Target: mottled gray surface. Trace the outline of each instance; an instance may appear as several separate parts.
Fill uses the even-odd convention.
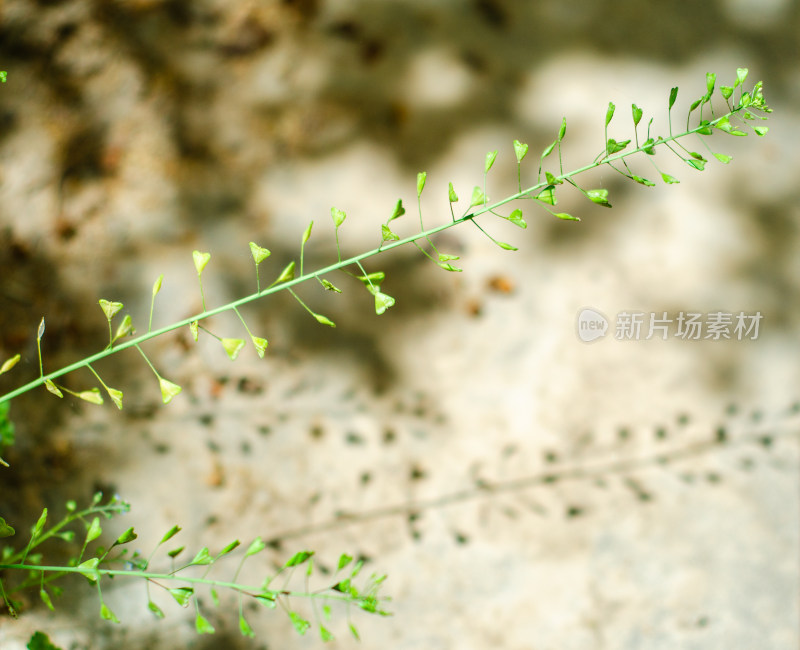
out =
[[[631,101],[663,132],[667,90],[680,85],[675,124],[683,124],[687,103],[702,94],[707,70],[730,84],[737,66],[748,66],[776,111],[765,139],[713,136],[712,149],[735,155],[728,167],[713,161],[702,174],[661,153],[656,161],[682,183],[643,189],[604,169],[586,177],[586,187],[608,187],[615,209],[608,211],[564,191],[559,208],[582,216],[581,224],[562,222],[525,205],[526,231],[484,218],[481,225],[521,250],[503,252],[472,227],[452,228],[436,243],[461,257],[464,274],[445,274],[410,247],[365,264],[388,273],[383,287],[398,303],[382,317],[371,313],[371,297],[346,276],[328,278],[345,291],[336,297],[302,286],[303,299],[338,324],[334,331],[319,325],[289,297],[279,296],[242,310],[253,333],[271,339],[267,358],[259,361],[249,346],[233,365],[209,336],[194,347],[186,332],[146,344],[154,363],[185,390],[168,408],[159,408],[153,377],[132,352],[99,367],[109,384],[125,389],[127,410],[72,408],[38,392],[14,403],[19,441],[0,480],[0,514],[23,530],[46,504],[55,514],[67,498],[87,499],[93,489],[115,490],[134,506],[117,528],[135,527],[144,553],[176,522],[189,549],[221,547],[232,539],[280,539],[282,547],[252,565],[252,582],[298,548],[316,549],[319,567],[332,567],[342,551],[370,558],[366,570],[389,574],[392,619],[353,614],[363,642],[349,640],[343,615],[335,616],[333,648],[366,647],[449,649],[794,648],[800,643],[800,570],[798,297],[798,9],[792,2],[731,0],[687,5],[616,2],[217,2],[39,3],[7,0],[1,11],[0,62],[10,79],[0,90],[0,243],[0,359],[22,350],[25,362],[0,384],[0,393],[37,374],[34,327],[46,315],[46,367],[52,369],[100,346],[105,331],[96,298],[122,300],[144,330],[153,279],[166,274],[154,319],[160,326],[201,308],[190,253],[196,248],[213,252],[203,281],[208,302],[216,305],[254,290],[247,241],[254,240],[274,251],[265,278],[296,256],[301,232],[314,219],[306,265],[327,265],[334,257],[331,205],[349,214],[340,234],[344,255],[372,247],[398,196],[410,211],[396,227],[406,235],[415,229],[414,177],[422,168],[429,173],[422,204],[427,225],[449,218],[445,197],[451,180],[463,201],[480,182],[485,151],[500,149],[486,192],[496,200],[517,186],[511,140],[529,141],[534,160],[567,116],[566,168],[587,164],[602,146],[602,120],[608,100],[618,105],[609,136],[627,139]],[[240,639],[232,601],[217,614],[206,595],[202,604],[219,631],[212,639],[194,636],[192,615],[161,599],[168,619],[155,623],[146,610],[142,586],[114,584],[103,591],[122,625],[100,622],[94,592],[77,585],[53,616],[38,608],[0,626],[2,647],[23,648],[33,629],[43,629],[65,647],[313,647],[319,638],[298,637],[281,612],[248,611],[258,640]],[[575,318],[587,306],[613,318],[622,311],[763,313],[757,341],[578,340]],[[242,336],[241,323],[224,315],[210,326],[220,336]],[[655,179],[645,160],[633,168]]]

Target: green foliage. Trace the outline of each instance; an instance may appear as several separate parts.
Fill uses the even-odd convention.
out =
[[[236,539],[214,555],[204,546],[184,565],[160,571],[151,570],[151,563],[158,549],[181,531],[177,525],[165,533],[148,557],[123,547],[138,539],[134,529],[128,528],[108,546],[94,546],[104,533],[101,521],[129,511],[130,505],[115,496],[104,504],[102,494],[97,493],[88,507],[78,510],[74,502],[67,503],[65,517],[47,528],[48,510],[44,510],[31,531],[29,540],[21,551],[7,545],[0,556],[0,571],[7,570],[20,580],[8,586],[0,579],[0,601],[14,614],[21,605],[12,596],[26,589],[38,587],[41,600],[51,610],[56,608],[46,586],[58,594],[52,583],[69,574],[80,574],[97,589],[100,618],[119,624],[119,620],[103,599],[102,584],[109,579],[140,579],[146,583],[147,608],[158,620],[166,615],[150,598],[150,586],[161,588],[181,607],[195,606],[195,626],[198,634],[213,634],[216,630],[201,611],[197,597],[199,589],[208,589],[215,604],[219,604],[217,590],[224,589],[235,593],[239,602],[239,628],[243,635],[252,637],[252,629],[242,614],[243,598],[252,598],[274,610],[278,604],[286,611],[293,626],[303,635],[312,624],[290,606],[297,600],[323,601],[328,612],[333,601],[355,606],[370,613],[388,615],[380,607],[387,599],[376,595],[385,576],[372,576],[358,589],[351,582],[358,572],[352,571],[343,590],[341,580],[333,579],[327,588],[312,590],[273,589],[269,586],[279,576],[305,565],[305,580],[313,575],[312,551],[301,551],[294,554],[277,573],[264,577],[260,584],[245,584],[237,580],[246,560],[264,551],[267,545],[258,537],[249,544],[230,579],[211,578],[208,573],[223,559],[234,553],[242,545]],[[36,549],[50,538],[71,542],[77,534],[82,534],[84,540],[79,553],[64,565],[47,565]],[[0,537],[14,537],[15,531],[0,518]],[[349,564],[350,556],[342,555],[339,560],[337,575]],[[38,648],[50,641],[41,634],[30,641]],[[183,550],[182,546],[166,554],[172,563]],[[322,638],[333,639],[332,633],[320,624]],[[93,557],[82,560],[90,547],[94,545]],[[205,567],[199,577],[192,567]]]
[[[202,312],[154,330],[152,326],[156,299],[165,277],[160,274],[153,286],[147,331],[137,336],[132,315],[126,313],[115,329],[111,322],[125,309],[122,303],[100,298],[99,305],[108,324],[109,339],[101,351],[45,375],[41,347],[46,321],[42,318],[36,331],[39,377],[0,397],[0,452],[14,443],[14,428],[8,416],[10,399],[40,387],[61,398],[65,392],[93,404],[104,404],[101,388],[119,410],[123,408],[123,391],[107,386],[91,364],[134,347],[154,373],[165,405],[181,393],[182,387],[161,376],[142,348],[143,343],[187,325],[195,342],[202,331],[216,339],[232,362],[247,347],[245,336],[217,336],[206,325],[213,317],[229,310],[237,315],[258,356],[264,358],[269,340],[252,333],[238,307],[286,289],[318,323],[335,328],[335,322],[312,309],[295,289],[315,278],[325,291],[343,292],[324,276],[343,271],[373,297],[376,315],[380,316],[395,304],[395,298],[381,290],[386,280],[385,272],[365,270],[362,261],[409,243],[445,272],[462,272],[451,263],[460,257],[437,249],[433,237],[446,229],[469,222],[502,250],[517,251],[515,246],[493,238],[477,218],[491,215],[524,229],[528,225],[522,214],[527,201],[562,221],[580,221],[579,217],[556,209],[561,191],[570,185],[596,206],[611,208],[607,188],[583,188],[575,177],[604,165],[645,188],[656,184],[628,166],[634,156],[654,166],[656,177],[669,185],[680,183],[678,178],[656,166],[655,155],[668,151],[694,170],[703,172],[710,159],[683,145],[690,139],[699,141],[718,162],[729,164],[731,156],[711,151],[706,141],[716,133],[743,137],[749,128],[760,137],[767,133],[768,127],[750,123],[765,120],[771,111],[764,99],[760,81],[748,93],[743,88],[748,69],[738,68],[733,84],[717,89],[727,110],[716,117],[712,100],[716,88],[716,74],[707,73],[704,93],[689,106],[685,131],[673,133],[672,112],[678,98],[678,87],[670,89],[667,101],[668,136],[651,136],[652,117],[640,142],[643,109],[631,104],[632,137],[621,139],[608,136],[617,106],[610,101],[605,112],[602,147],[592,162],[565,172],[561,145],[567,135],[567,120],[563,118],[555,140],[540,154],[535,182],[523,188],[522,164],[530,150],[528,144],[513,140],[513,152],[517,167],[518,191],[492,203],[487,194],[487,178],[499,155],[497,149],[487,153],[483,161],[483,183],[472,188],[467,208],[457,218],[453,207],[460,199],[452,183],[447,188],[452,220],[430,228],[424,226],[421,199],[428,175],[424,171],[417,174],[416,187],[419,230],[403,238],[392,223],[407,212],[399,198],[386,222],[381,225],[379,247],[342,260],[339,236],[347,215],[342,209],[331,207],[337,261],[325,267],[306,272],[303,251],[312,234],[313,220],[301,235],[298,276],[296,260],[290,260],[269,287],[261,288],[260,267],[272,253],[254,242],[249,245],[256,272],[255,293],[208,310],[201,276],[211,261],[211,253],[194,250],[192,256],[199,283]],[[128,511],[129,505],[117,497],[104,504],[99,493],[88,507],[78,511],[75,502],[67,502],[67,515],[48,528],[48,513],[45,508],[22,549],[5,546],[0,557],[0,568],[17,581],[8,590],[0,580],[0,598],[14,616],[20,604],[11,596],[25,589],[37,589],[46,608],[55,608],[51,594],[60,593],[51,583],[69,574],[81,574],[97,589],[101,619],[120,622],[103,600],[102,585],[109,578],[131,578],[143,580],[147,589],[147,609],[158,619],[166,614],[149,598],[151,585],[165,590],[180,607],[195,606],[195,627],[198,634],[213,634],[216,630],[200,610],[196,590],[206,588],[217,605],[219,589],[233,591],[239,600],[238,622],[241,635],[252,638],[254,631],[243,615],[242,600],[249,597],[269,609],[283,608],[295,630],[304,635],[313,624],[291,606],[295,599],[323,600],[322,617],[330,619],[330,602],[339,601],[373,614],[388,615],[378,591],[386,576],[372,575],[361,588],[354,584],[364,564],[343,553],[330,587],[312,592],[269,588],[276,575],[265,578],[260,585],[246,585],[236,581],[245,561],[267,548],[259,537],[248,545],[231,580],[211,578],[207,573],[241,545],[237,539],[215,554],[204,546],[185,564],[175,569],[174,562],[185,550],[184,545],[165,552],[172,569],[152,572],[149,566],[157,550],[181,531],[178,525],[167,531],[147,558],[124,547],[138,538],[130,527],[107,548],[95,545],[103,536],[102,520]],[[48,539],[73,540],[80,531],[82,538],[81,550],[68,564],[56,566],[45,565],[37,548]],[[95,376],[100,386],[73,392],[54,380],[85,367]],[[304,567],[306,579],[314,572],[314,551],[299,551],[286,561],[277,575]],[[45,634],[35,633],[27,647],[45,649],[54,647]],[[324,642],[334,637],[314,609],[315,626]],[[0,517],[0,538],[11,539],[17,534],[13,526]],[[19,353],[1,363],[0,375],[12,371],[22,357]],[[360,635],[352,622],[347,623],[356,640]],[[522,203],[507,212],[505,205],[514,202]],[[6,82],[6,72],[0,72],[0,81]],[[83,558],[93,548],[93,557]]]
[[[37,630],[31,638],[26,646],[30,650],[61,650],[60,648],[52,643],[47,635]]]
[[[11,526],[6,523],[4,519],[0,517],[0,538],[9,537],[15,535],[15,529]]]
[[[259,268],[271,252],[252,241],[250,247],[256,270],[256,292],[227,304],[207,310],[201,276],[211,260],[211,254],[195,250],[192,255],[199,282],[203,312],[153,331],[149,325],[146,333],[131,339],[136,332],[129,314],[114,331],[111,320],[124,308],[121,303],[103,299],[99,301],[109,326],[109,343],[103,351],[46,375],[43,370],[40,343],[44,333],[44,318],[37,333],[40,368],[40,377],[0,397],[1,404],[22,393],[42,385],[58,397],[68,392],[88,402],[99,404],[103,401],[98,388],[73,393],[53,381],[59,377],[82,367],[91,368],[92,363],[133,346],[139,350],[158,379],[164,404],[180,393],[180,387],[162,378],[144,354],[140,344],[165,333],[189,325],[196,341],[200,330],[217,338],[230,359],[235,360],[246,345],[246,339],[238,337],[219,337],[198,324],[226,311],[236,311],[259,357],[264,357],[268,339],[252,334],[237,307],[286,289],[319,324],[336,327],[331,319],[313,310],[294,290],[296,286],[314,278],[327,290],[341,294],[340,289],[322,276],[354,266],[362,273],[355,278],[370,277],[360,262],[388,250],[411,243],[443,270],[455,272],[463,270],[450,263],[459,257],[439,251],[431,237],[448,228],[469,222],[503,250],[515,251],[516,247],[493,238],[476,219],[487,213],[523,227],[527,226],[520,207],[505,215],[498,210],[511,201],[532,201],[560,220],[579,222],[581,218],[552,208],[558,203],[557,189],[564,184],[572,185],[594,204],[611,208],[606,188],[583,189],[574,178],[580,174],[604,165],[640,185],[651,187],[655,183],[630,169],[629,159],[640,154],[654,167],[658,176],[665,184],[678,184],[680,179],[656,166],[654,159],[658,150],[668,150],[695,170],[703,171],[709,159],[683,145],[684,140],[694,136],[707,148],[706,138],[716,131],[737,136],[745,135],[748,127],[760,137],[768,132],[767,127],[749,124],[755,120],[764,120],[771,111],[764,100],[761,81],[748,93],[741,88],[748,70],[739,68],[733,86],[723,86],[718,90],[728,110],[715,118],[711,96],[716,86],[716,74],[706,75],[706,92],[688,109],[686,129],[680,133],[673,133],[672,114],[678,95],[678,87],[670,89],[668,101],[669,136],[651,136],[652,118],[648,123],[646,137],[641,143],[638,130],[643,118],[643,110],[632,103],[633,137],[620,140],[607,135],[616,113],[615,103],[609,102],[604,119],[604,146],[593,162],[568,172],[564,172],[561,145],[567,134],[567,121],[563,118],[556,139],[541,153],[536,183],[527,188],[522,187],[521,165],[528,152],[528,145],[517,140],[512,143],[518,168],[519,191],[491,204],[486,192],[486,179],[498,156],[497,150],[488,152],[483,163],[483,186],[474,186],[467,210],[459,217],[431,229],[424,226],[420,198],[427,181],[427,172],[419,172],[416,183],[420,231],[402,239],[388,224],[407,212],[399,198],[389,218],[381,227],[379,248],[342,260],[339,239],[340,229],[344,226],[347,214],[339,208],[331,208],[338,262],[317,270],[306,272],[304,268],[304,247],[311,235],[313,220],[302,234],[300,253],[300,276],[295,276],[296,260],[291,260],[268,288],[261,290]],[[375,313],[382,316],[395,302],[394,298],[381,291],[379,283],[367,282],[366,288],[375,298]],[[103,388],[118,408],[122,408],[122,391],[106,387],[95,373]],[[544,169],[544,163],[554,152],[558,158],[558,168]],[[450,210],[459,199],[451,182],[448,187]],[[10,371],[19,359],[18,355],[2,364],[0,373]],[[708,150],[720,162],[729,163],[732,157]],[[699,120],[693,128],[688,125],[691,115],[699,108]],[[153,304],[163,279],[162,274],[153,286]],[[712,119],[705,119],[702,114],[707,107]],[[738,87],[740,99],[733,101]]]

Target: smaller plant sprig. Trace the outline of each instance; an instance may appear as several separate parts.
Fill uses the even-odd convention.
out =
[[[406,213],[401,198],[397,201],[389,219],[381,225],[380,243],[377,248],[346,259],[342,258],[339,234],[347,213],[335,207],[331,208],[335,236],[336,262],[317,270],[305,272],[304,250],[315,222],[310,223],[301,237],[299,275],[295,275],[296,264],[293,259],[267,288],[261,287],[260,266],[270,255],[270,251],[251,241],[250,246],[256,273],[256,293],[217,307],[207,309],[201,274],[212,259],[209,252],[193,251],[193,259],[198,278],[203,312],[153,331],[152,326],[155,297],[161,287],[163,275],[154,284],[147,332],[135,338],[132,320],[126,315],[114,335],[111,320],[123,308],[121,303],[105,300],[99,301],[109,325],[109,342],[102,351],[46,375],[43,371],[40,344],[44,331],[44,318],[37,331],[40,377],[0,397],[0,404],[43,384],[52,393],[60,397],[66,392],[91,403],[100,404],[103,400],[98,388],[74,392],[54,383],[54,379],[81,368],[89,368],[118,408],[122,408],[122,392],[105,385],[91,364],[133,346],[139,351],[158,379],[163,402],[167,403],[181,391],[180,386],[161,377],[142,349],[143,342],[187,325],[195,342],[201,330],[218,340],[231,360],[235,360],[245,345],[244,338],[219,336],[199,323],[225,311],[235,312],[252,342],[259,357],[263,357],[268,345],[267,339],[253,334],[239,310],[240,306],[286,289],[320,324],[336,327],[331,319],[315,311],[295,290],[296,286],[315,278],[326,291],[342,292],[323,276],[340,270],[359,281],[374,298],[376,315],[384,314],[396,301],[381,289],[386,275],[380,271],[367,272],[361,261],[397,247],[412,243],[427,258],[446,271],[461,272],[453,263],[460,257],[440,251],[434,243],[434,235],[454,226],[469,222],[500,248],[515,252],[516,246],[495,239],[477,219],[488,213],[521,228],[528,227],[521,208],[515,208],[506,215],[499,210],[513,201],[532,202],[560,220],[578,222],[580,218],[556,209],[561,185],[569,184],[595,205],[610,208],[608,190],[603,188],[584,188],[574,179],[578,175],[605,165],[626,178],[649,188],[656,184],[629,166],[629,158],[642,154],[665,184],[675,184],[680,181],[655,163],[656,152],[666,149],[696,171],[703,171],[709,159],[683,144],[689,138],[695,138],[720,162],[728,164],[732,156],[712,151],[706,139],[716,132],[737,136],[746,135],[745,126],[761,137],[769,131],[766,126],[750,124],[772,112],[765,102],[759,80],[748,93],[743,88],[748,72],[746,68],[738,68],[732,85],[718,87],[727,111],[717,117],[712,101],[716,86],[716,73],[707,73],[704,93],[689,107],[685,131],[674,133],[672,113],[679,92],[676,86],[670,90],[667,104],[668,136],[652,136],[653,117],[648,121],[645,140],[641,141],[639,129],[645,112],[635,104],[631,104],[632,138],[618,139],[609,136],[609,127],[616,113],[615,103],[608,103],[603,126],[603,147],[591,163],[570,171],[564,171],[562,147],[567,131],[567,119],[563,118],[556,138],[540,155],[535,185],[524,188],[521,166],[529,151],[527,144],[514,140],[513,147],[517,165],[518,191],[492,204],[487,195],[487,178],[498,156],[497,150],[487,153],[483,162],[483,183],[473,188],[468,206],[458,218],[452,206],[460,200],[451,182],[448,187],[448,199],[452,220],[428,229],[423,222],[421,198],[427,179],[427,172],[417,174],[416,189],[420,231],[404,238],[393,232],[392,222]],[[21,358],[18,354],[0,365],[0,374],[12,369]],[[545,167],[555,152],[558,159],[558,167],[550,170]],[[689,126],[693,114],[697,117],[696,127]],[[347,269],[351,266],[358,269],[358,274]]]
[[[159,548],[174,538],[182,529],[176,525],[166,532],[148,557],[122,547],[137,539],[134,529],[129,527],[108,547],[96,546],[93,557],[85,559],[88,547],[103,534],[100,517],[109,518],[129,511],[130,505],[115,496],[103,505],[101,493],[96,493],[88,507],[78,511],[75,501],[66,502],[67,514],[57,523],[46,529],[48,511],[44,508],[25,547],[18,551],[7,545],[0,556],[0,571],[19,572],[27,576],[12,588],[7,588],[0,578],[0,601],[16,619],[21,604],[11,597],[20,591],[38,587],[40,598],[49,610],[54,610],[53,597],[60,596],[63,590],[53,583],[68,574],[81,574],[97,589],[101,618],[116,623],[121,622],[104,601],[101,583],[103,578],[131,578],[144,580],[147,607],[157,619],[165,618],[165,614],[151,597],[150,586],[161,588],[183,608],[194,605],[197,634],[213,634],[215,629],[201,609],[196,590],[201,587],[209,589],[213,605],[220,606],[219,590],[227,589],[237,595],[239,631],[248,638],[256,635],[244,615],[244,599],[249,598],[269,609],[281,608],[302,636],[312,627],[312,622],[292,606],[295,599],[308,599],[312,601],[314,623],[322,640],[330,642],[334,637],[328,626],[332,616],[331,603],[340,602],[346,606],[349,631],[358,639],[358,631],[350,616],[350,608],[354,607],[369,613],[385,616],[391,615],[383,608],[389,599],[377,593],[386,576],[371,575],[361,587],[355,585],[364,564],[345,554],[340,556],[332,583],[326,588],[311,590],[309,584],[314,565],[314,551],[298,551],[272,575],[265,578],[260,585],[252,586],[237,581],[247,559],[263,551],[267,545],[259,536],[248,545],[230,581],[208,577],[212,567],[240,547],[240,540],[234,540],[213,556],[205,546],[184,564],[176,564],[177,558],[185,552],[185,546],[179,546],[166,552],[172,567],[167,571],[152,571],[150,565]],[[57,538],[69,543],[74,542],[77,536],[73,524],[81,523],[85,534],[80,552],[65,565],[44,565],[42,553],[35,550],[47,540]],[[288,584],[295,572],[304,565],[305,590],[288,590]],[[16,531],[0,517],[0,538],[14,536]],[[277,588],[272,586],[282,578],[283,584]]]

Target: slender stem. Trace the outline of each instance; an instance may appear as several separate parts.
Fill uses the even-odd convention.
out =
[[[97,506],[72,513],[50,528],[36,537],[31,539],[26,549],[11,557],[11,559],[20,558],[18,562],[23,562],[28,553],[48,539],[57,536],[60,530],[74,521],[93,514],[104,514],[108,511],[122,513],[127,512],[127,508],[119,504],[109,504],[105,506]]]
[[[109,390],[107,386],[103,381],[95,370],[87,363],[86,366],[94,375],[102,386],[107,390]]]
[[[158,379],[162,379],[159,374],[153,365],[143,351],[139,345],[137,341],[133,341],[131,342],[140,353],[147,363]],[[145,337],[139,337],[142,339]]]
[[[204,327],[201,325],[199,325],[199,329],[205,332],[210,335],[217,340],[221,342],[222,342],[222,337],[219,336],[215,334],[208,329]]]
[[[432,247],[434,251],[438,252],[429,235],[433,232],[437,232],[437,230],[427,231],[424,229],[422,212],[421,207],[421,195],[418,191],[418,208],[420,228],[420,232]],[[452,226],[459,221],[451,221],[451,223],[445,225]],[[418,237],[414,236],[414,241],[423,237]],[[389,250],[392,246],[387,246],[384,250]],[[417,246],[421,251],[422,249],[418,244]],[[395,242],[396,244],[400,242]]]
[[[0,581],[0,598],[6,605],[10,614],[16,618],[17,614],[16,610],[13,607],[7,596],[1,580]]]
[[[198,274],[198,277],[201,295],[201,300],[204,311],[206,310],[205,300],[204,296],[204,292],[202,282],[201,274]]]
[[[288,290],[291,295],[298,301],[300,305],[306,309],[312,316],[316,316],[315,312],[309,308],[303,300],[290,288]]]
[[[369,277],[369,275],[364,268],[360,262],[359,260],[358,262],[356,262],[357,265],[361,271],[363,276],[367,281],[370,287],[374,287]]]
[[[546,182],[539,181],[534,185],[493,203],[477,206],[467,214],[438,226],[426,229],[422,225],[421,205],[418,198],[421,230],[415,234],[391,243],[383,242],[379,247],[342,260],[338,240],[338,227],[336,233],[338,261],[323,268],[315,270],[213,309],[206,309],[202,312],[119,344],[112,349],[106,349],[46,375],[42,375],[40,352],[40,377],[18,388],[0,396],[0,403],[8,401],[43,384],[47,380],[54,379],[131,347],[136,347],[144,355],[139,346],[143,342],[188,325],[193,322],[203,320],[299,284],[315,277],[339,270],[373,256],[413,242],[422,250],[416,240],[424,239],[432,244],[431,236],[494,210],[513,201],[534,196],[547,186]],[[561,171],[556,180],[561,181],[603,165],[622,160],[645,151],[644,145],[606,157],[565,173]],[[680,134],[667,136],[651,144],[646,148],[654,148],[707,129],[723,119],[746,108],[738,105],[734,110],[708,123],[699,125]],[[145,355],[148,365],[155,370]]]
[[[475,226],[487,237],[493,242],[497,245],[497,242],[490,234],[475,221],[473,220],[472,222],[474,226]]]
[[[353,597],[348,594],[306,591],[270,590],[265,590],[260,586],[245,585],[234,582],[225,581],[206,578],[140,571],[105,569],[90,569],[78,567],[19,564],[8,564],[0,563],[0,570],[10,569],[26,571],[66,573],[95,574],[102,576],[125,576],[155,581],[178,581],[186,583],[210,585],[214,587],[225,588],[251,595],[261,595],[266,593],[273,596],[317,598],[321,598],[334,600],[351,601]]]
[[[252,339],[252,335],[253,336],[246,323],[238,309],[237,309],[234,305],[233,310],[239,318],[242,323],[248,334]]]
[[[37,348],[39,365],[40,377],[40,382],[38,383],[43,383],[44,380],[42,359],[41,350],[41,336],[37,336]],[[0,402],[3,402],[2,398],[0,398]]]
[[[154,309],[154,305],[157,291],[152,291],[150,311],[148,325],[148,332],[152,331],[152,324]]]

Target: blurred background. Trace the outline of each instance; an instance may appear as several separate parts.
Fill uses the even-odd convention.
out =
[[[704,93],[706,71],[731,86],[738,66],[750,69],[746,89],[760,79],[773,114],[765,138],[713,135],[708,145],[734,159],[698,172],[663,151],[655,161],[681,183],[645,188],[603,168],[576,179],[584,187],[608,188],[612,211],[563,190],[558,208],[581,217],[581,223],[563,222],[526,203],[526,231],[487,217],[480,225],[520,250],[505,252],[466,223],[437,238],[439,249],[459,256],[464,273],[446,273],[408,246],[364,263],[387,274],[382,288],[398,302],[380,317],[360,281],[331,275],[341,296],[301,285],[301,298],[338,325],[323,328],[287,294],[242,309],[252,332],[271,341],[264,361],[249,346],[233,364],[213,338],[171,333],[144,346],[159,371],[185,389],[168,407],[161,407],[156,381],[139,356],[128,352],[97,365],[106,383],[125,391],[125,409],[98,408],[34,391],[12,402],[17,444],[1,454],[12,466],[0,473],[0,514],[17,528],[16,544],[46,505],[55,516],[68,498],[86,502],[95,490],[119,494],[133,505],[117,532],[134,525],[144,554],[177,522],[191,551],[260,536],[272,542],[263,572],[302,548],[315,549],[322,570],[345,552],[367,560],[366,570],[389,574],[392,619],[353,613],[363,644],[349,639],[343,611],[335,619],[333,648],[793,648],[800,642],[799,232],[800,6],[789,0],[724,0],[668,3],[478,0],[399,1],[7,0],[0,7],[0,67],[9,73],[0,90],[0,361],[20,351],[23,362],[0,380],[2,394],[38,376],[35,329],[45,316],[45,373],[104,347],[107,327],[97,299],[120,300],[143,332],[155,278],[164,273],[153,324],[159,327],[202,310],[191,250],[213,253],[202,279],[209,308],[255,291],[249,240],[273,251],[261,270],[262,282],[297,257],[301,234],[313,219],[306,269],[336,261],[331,205],[348,213],[339,234],[344,256],[374,248],[398,197],[409,211],[394,228],[402,237],[416,232],[416,173],[428,172],[422,207],[426,226],[448,221],[447,184],[452,181],[463,205],[482,179],[485,153],[500,150],[486,187],[491,200],[516,191],[514,138],[530,144],[522,186],[535,182],[539,156],[566,117],[565,170],[587,165],[603,147],[603,120],[609,100],[618,106],[608,136],[630,139],[630,103],[642,106],[655,134],[666,134],[668,89],[680,86],[672,123],[681,128],[690,102]],[[0,619],[2,647],[23,648],[35,628],[66,648],[310,647],[320,645],[316,633],[299,638],[282,612],[250,611],[257,641],[241,639],[232,603],[215,611],[208,596],[202,602],[218,632],[210,639],[195,636],[193,613],[166,606],[166,621],[151,619],[141,585],[111,585],[103,593],[123,624],[101,622],[95,592],[77,580],[51,615],[32,598],[22,620]],[[762,314],[757,340],[616,340],[612,335],[617,313],[717,313]],[[609,317],[610,334],[588,345],[576,335],[576,318],[585,307]],[[239,320],[220,315],[208,326],[218,336],[244,336]],[[93,385],[93,377],[77,372],[64,380],[73,390]],[[632,169],[656,181],[658,172],[640,159]]]

